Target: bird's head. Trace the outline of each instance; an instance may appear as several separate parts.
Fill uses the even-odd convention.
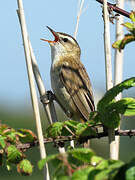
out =
[[[65,33],[57,32],[56,32],[49,27],[47,25],[47,27],[51,32],[53,35],[55,39],[52,41],[53,40],[40,39],[47,42],[50,44],[52,52],[52,54],[61,56],[75,56],[80,57],[80,55],[81,51],[79,46],[76,40],[72,36]]]

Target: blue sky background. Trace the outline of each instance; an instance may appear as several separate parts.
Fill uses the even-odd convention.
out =
[[[30,97],[29,89],[29,85],[27,79],[25,60],[20,27],[18,19],[16,12],[17,6],[17,1],[6,0],[1,2],[0,21],[0,89],[0,103],[6,103],[7,101],[9,106],[15,105],[23,103],[29,103]],[[47,25],[57,31],[67,33],[73,35],[75,29],[78,7],[78,0],[73,0],[67,1],[59,0],[55,1],[53,0],[39,1],[27,0],[23,0],[26,19],[29,36],[37,59],[43,80],[47,89],[51,89],[50,80],[50,66],[51,62],[50,49],[48,43],[42,42],[39,38],[44,38],[49,39],[53,38],[51,34],[46,27]],[[105,79],[104,56],[103,29],[102,11],[101,5],[94,0],[85,0],[84,10],[81,16],[77,38],[82,51],[81,59],[87,70],[91,80],[94,90],[105,89]],[[135,75],[135,61],[134,54],[135,50],[134,43],[130,43],[125,49],[123,79],[125,79]],[[111,25],[111,38],[112,44],[114,41],[115,25]],[[126,3],[125,8],[127,11],[131,9],[130,5]],[[129,21],[129,19],[125,18],[125,21]],[[115,52],[112,50],[112,54]],[[114,61],[112,58],[112,64]]]

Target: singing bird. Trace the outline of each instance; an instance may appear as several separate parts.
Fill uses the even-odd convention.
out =
[[[54,93],[58,102],[68,117],[71,119],[83,122],[89,120],[89,116],[90,112],[95,110],[92,88],[89,77],[84,66],[80,60],[81,50],[78,43],[77,42],[72,36],[65,33],[57,32],[56,32],[49,27],[47,25],[47,27],[53,35],[55,39],[54,40],[54,41],[43,39],[40,40],[46,41],[50,44],[51,48],[51,56],[52,60],[50,73],[51,79],[51,85]]]

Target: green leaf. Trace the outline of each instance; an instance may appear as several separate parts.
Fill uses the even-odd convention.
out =
[[[28,142],[32,142],[37,139],[36,135],[30,130],[29,129],[19,129],[18,132],[20,132],[22,134],[21,136],[19,135],[19,139],[22,143],[28,143]],[[23,136],[22,136],[23,135]]]
[[[119,172],[119,168],[123,166],[124,163],[122,161],[110,160],[101,160],[97,165],[91,172],[90,170],[89,177],[91,177],[91,179],[96,180],[104,180],[106,179],[113,180],[113,179],[117,174]]]
[[[5,124],[0,124],[0,132],[1,136],[4,132],[4,131],[9,129],[9,127]]]
[[[131,77],[133,78],[128,79],[117,85],[112,88],[106,92],[102,99],[99,101],[97,107],[98,111],[102,113],[103,110],[104,112],[106,108],[110,103],[114,102],[114,98],[121,92],[126,89],[128,89],[135,86],[135,77]]]
[[[120,52],[123,48],[124,50],[125,45],[126,45],[131,42],[134,41],[135,41],[135,12],[132,11],[130,14],[130,18],[132,22],[132,23],[127,22],[123,24],[122,25],[126,27],[130,33],[129,34],[125,34],[124,38],[113,43],[112,46],[114,48],[118,49]]]
[[[75,134],[77,124],[79,124],[79,122],[71,120],[66,121],[64,123],[64,127],[62,133],[63,136],[69,136],[73,134],[74,133]],[[69,129],[69,130],[68,131],[68,129]]]
[[[131,19],[134,24],[135,22],[135,12],[133,10],[130,14],[130,19]]]
[[[92,111],[94,112],[90,112],[90,115],[88,123],[92,126],[95,126],[99,124],[100,120],[100,116],[98,112],[99,111]]]
[[[23,156],[21,152],[13,145],[10,145],[7,149],[7,160],[12,163],[17,163],[21,160]]]
[[[59,176],[53,178],[53,180],[71,180],[71,177],[63,175],[59,175]]]
[[[2,125],[0,128],[1,134],[4,135],[2,136],[7,138],[4,138],[8,140],[8,143],[10,140],[11,143],[15,143],[16,141],[16,135],[18,135],[18,132],[14,131],[16,130],[5,125]]]
[[[118,160],[102,160],[96,167],[96,168],[101,169],[107,169],[105,168],[109,169],[107,168],[114,169],[120,167],[124,164],[122,161]]]
[[[80,123],[75,127],[77,128],[76,131],[76,135],[80,136],[87,128],[88,126],[88,124],[84,123]]]
[[[131,23],[127,22],[122,25],[125,26],[128,30],[132,32],[134,27],[135,26]]]
[[[43,169],[43,168],[47,162],[54,160],[58,160],[58,158],[59,154],[53,154],[55,155],[50,155],[45,158],[40,160],[39,162],[38,160],[38,167],[40,170]]]
[[[112,111],[114,110],[109,108],[106,108],[106,111],[102,113],[100,117],[102,117],[100,119],[103,125],[108,128],[114,129],[118,127],[120,123],[120,119],[121,121],[119,113],[116,111]],[[110,109],[110,111],[108,110]]]
[[[41,171],[42,170],[46,163],[46,158],[44,159],[42,159],[38,161],[38,167]]]
[[[57,122],[53,124],[48,127],[46,135],[48,137],[54,137],[54,138],[58,136],[61,136],[62,131],[64,124],[63,122]]]
[[[112,170],[110,169],[106,169],[98,172],[97,170],[95,177],[94,175],[94,179],[99,180],[109,180],[107,179],[112,180],[113,180],[113,177],[112,177],[114,173],[114,170],[112,174]],[[92,173],[93,173],[93,172],[92,171]],[[91,174],[90,175],[91,177]],[[114,176],[115,176],[115,175],[114,174]]]
[[[100,163],[100,162],[104,160],[102,157],[98,156],[93,156],[91,159],[91,163],[94,167],[95,166]]]
[[[92,127],[87,123],[89,122],[85,123],[80,123],[76,126],[77,130],[76,131],[76,135],[80,136],[78,137],[80,138],[88,136],[96,136],[97,135],[96,128]]]
[[[135,41],[135,36],[132,34],[126,34],[122,40],[119,40],[113,43],[112,46],[114,48],[118,49],[120,52],[123,48],[124,50],[125,45],[126,45],[131,42],[134,41]],[[135,33],[134,30],[135,32],[135,29],[133,29],[133,32],[131,33]]]
[[[68,153],[70,154],[75,158],[81,161],[86,163],[90,163],[90,161],[92,157],[94,154],[94,153],[91,149],[83,148],[75,148],[77,149],[69,150]]]
[[[117,40],[119,41],[115,41],[112,45],[112,47],[119,50],[120,52],[121,50],[122,49],[125,47],[122,47],[122,40]]]
[[[6,145],[5,141],[6,137],[0,135],[0,146],[4,149]]]
[[[92,167],[87,167],[82,169],[81,169],[77,171],[74,173],[73,172],[72,179],[73,180],[89,180],[87,179],[95,180],[93,179],[90,177],[89,176],[89,172],[94,168]]]
[[[6,167],[9,172],[12,168],[11,167],[11,163],[8,161],[6,161]]]
[[[131,167],[126,171],[126,180],[135,180],[135,166]]]
[[[8,141],[13,142],[13,144],[16,140],[16,132],[14,131],[13,133],[12,131],[7,134]]]
[[[96,167],[96,168],[101,170],[104,169],[109,168],[109,161],[107,160],[102,160]]]
[[[135,77],[128,79],[110,89],[110,90],[106,92],[102,99],[98,102],[97,109],[99,118],[98,116],[98,118],[106,127],[111,128],[113,129],[118,127],[120,122],[120,117],[119,115],[120,113],[126,115],[134,115],[134,99],[132,98],[125,98],[121,100],[116,102],[115,99],[115,98],[118,94],[124,90],[135,86]]]
[[[124,168],[125,172],[125,179],[128,180],[134,180],[135,178],[135,158],[133,158],[129,163],[125,165],[125,170]]]
[[[30,161],[26,159],[23,159],[17,166],[17,170],[20,174],[24,175],[28,175],[27,176],[32,174],[33,168],[33,167]]]
[[[109,108],[114,110],[123,115],[128,116],[134,116],[135,114],[135,99],[133,98],[124,98],[120,100],[112,104],[111,104]]]
[[[79,122],[71,120],[67,120],[69,121],[65,121],[64,124],[70,127],[76,128],[76,127]]]

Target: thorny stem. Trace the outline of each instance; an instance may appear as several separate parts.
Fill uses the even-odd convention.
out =
[[[79,139],[78,140],[78,136],[74,135],[75,136],[59,136],[56,138],[44,138],[44,144],[51,143],[55,143],[53,144],[57,143],[58,145],[58,142],[68,142],[74,140],[81,142],[81,140],[86,141],[89,139],[93,139],[97,138],[98,139],[103,137],[107,137],[108,135],[107,131],[103,132],[102,132],[95,134],[97,135],[92,135],[84,137],[82,137]],[[135,130],[115,130],[115,136],[129,136],[131,138],[133,136],[135,136]],[[35,141],[31,143],[19,144],[17,146],[18,149],[25,150],[39,145],[39,144],[38,140],[35,140]]]
[[[113,4],[108,2],[107,4],[109,8],[116,12],[117,13],[122,15],[128,18],[129,18],[130,13],[116,6],[116,4]],[[98,2],[102,4],[103,4],[103,0],[95,0]]]

